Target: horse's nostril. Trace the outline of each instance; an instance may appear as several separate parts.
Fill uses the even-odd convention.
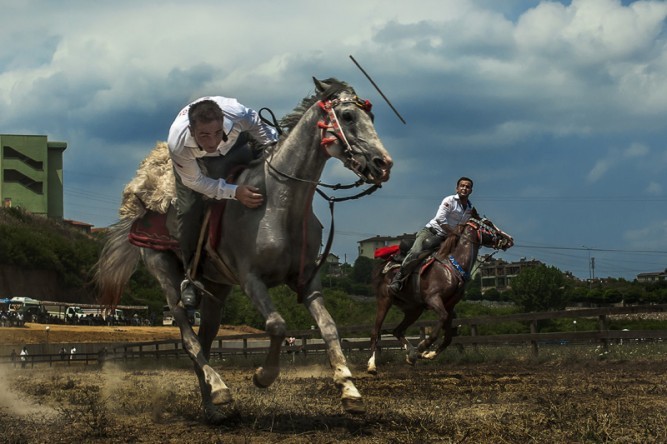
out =
[[[378,168],[383,169],[391,169],[393,165],[393,161],[392,159],[388,157],[383,157],[385,158],[375,158],[374,163]]]

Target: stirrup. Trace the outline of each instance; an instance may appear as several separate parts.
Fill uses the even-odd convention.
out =
[[[201,297],[195,282],[191,280],[186,277],[181,283],[180,293],[180,299],[183,305],[187,309],[197,309],[201,301]]]

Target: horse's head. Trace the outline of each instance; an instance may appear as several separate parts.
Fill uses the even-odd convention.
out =
[[[388,180],[393,161],[380,140],[374,127],[370,101],[359,99],[352,87],[335,79],[319,80],[313,78],[320,99],[318,103],[324,114],[323,118],[318,124],[322,131],[322,145],[328,155],[342,161],[345,166],[366,182],[378,185]]]
[[[480,245],[498,250],[500,249],[507,250],[513,246],[513,238],[509,235],[498,228],[492,221],[485,217],[480,218],[471,218],[467,223],[476,230],[478,234]]]

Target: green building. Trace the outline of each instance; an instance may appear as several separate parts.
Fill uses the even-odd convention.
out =
[[[63,191],[63,151],[68,147],[66,142],[51,142],[47,140],[47,136],[37,135],[16,135],[0,134],[0,197],[5,207],[20,207],[34,214],[42,215],[49,218],[62,219],[64,214]]]

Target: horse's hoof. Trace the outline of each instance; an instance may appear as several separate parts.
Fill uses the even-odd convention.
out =
[[[231,391],[227,388],[223,388],[225,389],[218,390],[211,393],[211,400],[213,404],[217,405],[228,404],[232,402],[232,398]]]
[[[350,414],[359,415],[365,414],[366,410],[362,398],[343,398],[342,401],[343,407],[346,412]]]
[[[257,373],[256,372],[253,376],[253,382],[256,387],[264,389],[269,387],[269,385],[262,384],[260,381]]]
[[[253,376],[253,382],[256,387],[261,388],[267,388],[273,384],[277,378],[279,374],[279,368],[270,368],[258,367]]]
[[[406,363],[407,363],[412,366],[414,366],[416,363],[416,359],[413,358],[409,356],[406,356]]]
[[[431,351],[429,352],[425,352],[421,354],[421,358],[424,359],[428,360],[432,360],[436,357],[436,353],[435,351]]]
[[[377,375],[377,373],[378,373],[376,368],[369,368],[368,370],[367,368],[367,373],[373,375]]]
[[[206,411],[205,416],[207,424],[214,425],[220,425],[224,423],[226,418],[222,413],[216,410],[217,411]]]

